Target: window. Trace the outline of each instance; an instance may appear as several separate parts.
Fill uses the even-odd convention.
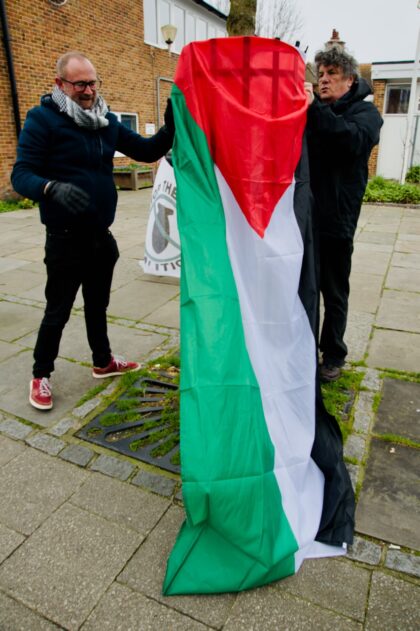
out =
[[[146,43],[166,49],[166,45],[162,38],[161,27],[166,24],[172,24],[178,28],[175,40],[172,46],[173,51],[179,53],[185,45],[193,41],[226,36],[225,21],[204,8],[198,6],[190,0],[143,0],[144,14],[144,39]],[[212,6],[219,5],[224,6],[223,1],[217,0],[216,2],[206,3]]]
[[[134,113],[112,112],[122,124],[130,129],[135,132],[138,132],[138,115]],[[121,157],[125,155],[117,151],[114,155],[114,157]]]
[[[137,115],[135,114],[120,114],[120,119],[121,123],[130,129],[135,132],[137,132],[138,125],[137,124]]]
[[[386,105],[385,110],[385,114],[407,114],[410,96],[410,86],[398,85],[388,85],[387,90]]]

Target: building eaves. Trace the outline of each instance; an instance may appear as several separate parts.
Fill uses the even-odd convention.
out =
[[[225,21],[226,21],[228,16],[223,13],[219,10],[208,3],[204,0],[193,0],[195,3],[201,6],[207,10],[213,13]]]

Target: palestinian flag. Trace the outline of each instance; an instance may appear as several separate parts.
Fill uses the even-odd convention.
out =
[[[181,449],[183,494],[186,517],[170,557],[163,589],[165,594],[236,591],[258,586],[296,572],[305,557],[343,554],[353,532],[353,492],[342,458],[341,434],[334,419],[325,412],[316,383],[316,342],[317,300],[307,167],[303,149],[307,102],[303,86],[305,65],[298,50],[277,40],[248,37],[218,39],[188,44],[181,53],[172,94],[176,128],[173,156],[177,185],[177,209],[182,255],[181,298]]]

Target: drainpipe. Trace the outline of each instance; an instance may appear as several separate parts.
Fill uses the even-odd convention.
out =
[[[6,56],[11,88],[11,93],[15,124],[16,134],[18,139],[21,129],[21,124],[17,88],[14,70],[13,61],[10,38],[8,27],[5,3],[5,0],[0,0],[0,13],[3,35],[5,52]]]

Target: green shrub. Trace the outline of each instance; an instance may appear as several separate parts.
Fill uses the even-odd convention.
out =
[[[391,180],[387,180],[380,176],[378,176],[370,180],[366,189],[364,197],[364,202],[379,202],[386,203],[407,204],[409,203],[416,204],[420,203],[420,188],[412,184],[407,184],[401,185],[395,181]]]
[[[0,200],[0,213],[13,211],[21,209],[31,209],[39,205],[35,202],[26,198],[18,200]]]
[[[410,168],[407,172],[406,177],[406,181],[412,183],[420,183],[420,165],[415,165]]]

